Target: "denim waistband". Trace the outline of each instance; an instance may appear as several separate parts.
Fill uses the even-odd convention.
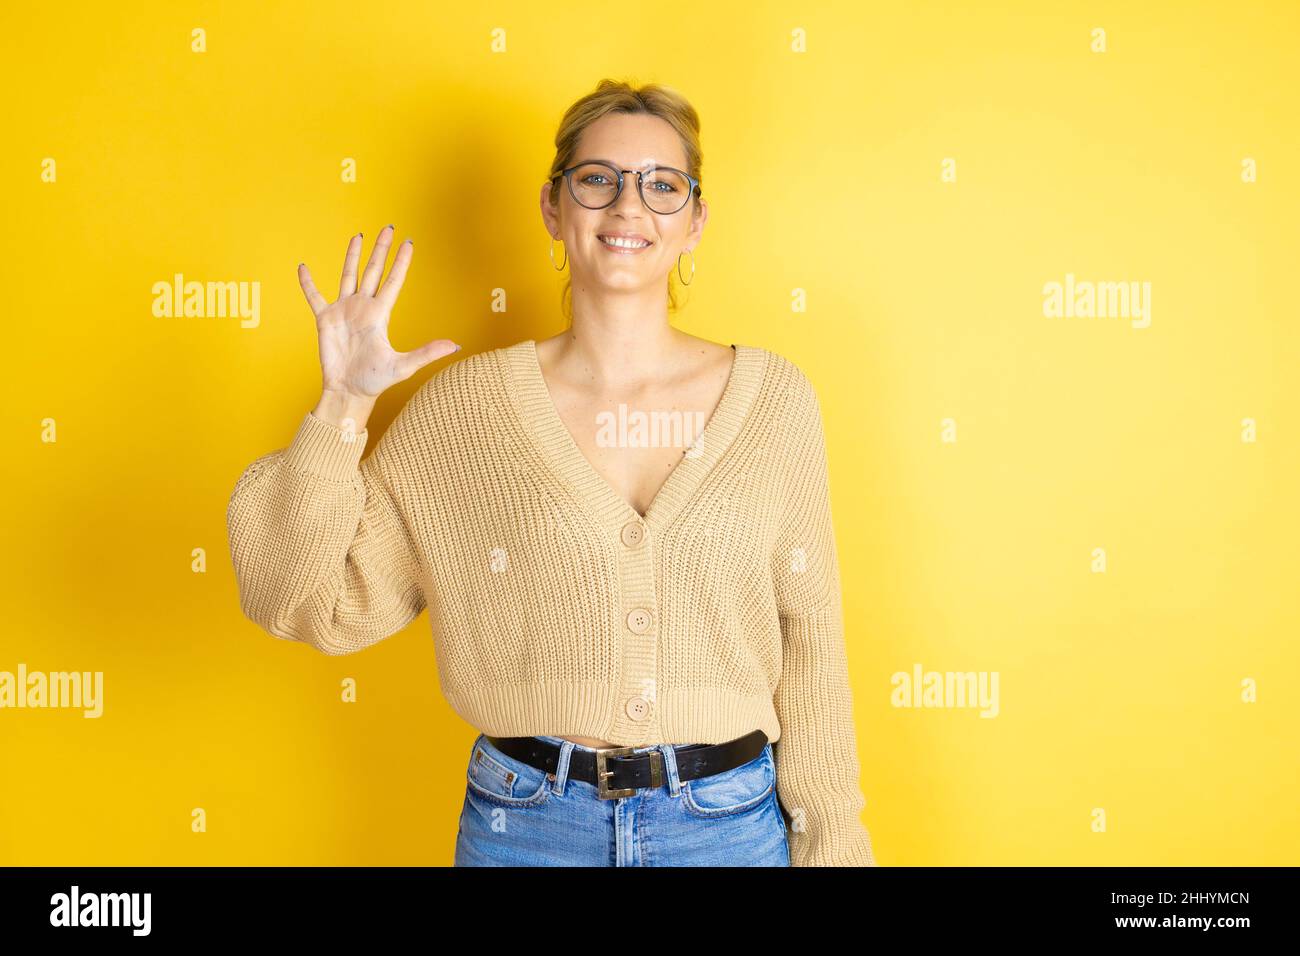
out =
[[[548,735],[532,735],[539,739],[558,746],[567,743],[571,743],[574,749],[594,752],[598,749],[568,741],[562,738]],[[633,753],[639,753],[660,750],[663,744],[654,744],[635,747]],[[698,745],[677,743],[670,745],[674,748]]]

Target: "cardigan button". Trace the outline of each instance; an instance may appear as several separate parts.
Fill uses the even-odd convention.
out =
[[[626,618],[626,622],[629,629],[634,633],[639,634],[643,634],[650,630],[652,623],[652,617],[649,611],[643,608],[636,608],[629,612]]]
[[[629,548],[636,548],[642,543],[645,533],[640,523],[635,520],[624,525],[621,532],[621,539],[623,544]]]
[[[644,720],[649,712],[649,702],[645,699],[641,697],[634,697],[626,703],[625,710],[629,717],[635,720]]]

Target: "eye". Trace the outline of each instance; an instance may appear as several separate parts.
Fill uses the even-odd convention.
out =
[[[585,184],[600,185],[605,185],[612,180],[606,174],[600,173],[592,173],[583,177],[580,181]],[[593,182],[595,180],[603,180],[599,183]]]
[[[656,187],[655,191],[659,191],[665,193],[672,193],[677,191],[676,187],[671,183],[663,181],[657,181],[651,184]],[[664,187],[663,189],[659,189],[658,187]]]

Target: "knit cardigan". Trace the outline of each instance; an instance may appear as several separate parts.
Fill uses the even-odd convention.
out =
[[[580,452],[550,397],[532,338],[454,361],[433,375],[408,401],[363,463],[367,437],[306,414],[289,446],[253,460],[236,482],[226,517],[242,613],[274,637],[302,642],[328,655],[352,654],[400,631],[428,608],[441,690],[453,710],[480,732],[495,736],[589,736],[626,746],[723,742],[761,729],[773,744],[778,798],[788,817],[791,865],[876,866],[866,826],[843,629],[840,577],[830,507],[824,432],[818,398],[806,377],[790,360],[759,346],[735,345],[730,377],[710,418],[642,515],[617,493]]]

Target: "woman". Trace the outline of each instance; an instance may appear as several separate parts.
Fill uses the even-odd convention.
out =
[[[571,328],[556,336],[480,353],[448,365],[417,390],[363,464],[368,416],[381,392],[460,347],[445,338],[399,354],[387,342],[387,323],[413,255],[410,239],[400,244],[382,285],[394,228],[382,229],[358,282],[362,236],[349,241],[338,300],[327,302],[303,264],[298,274],[318,327],[324,392],[288,447],[257,459],[237,482],[227,517],[243,612],[270,633],[333,654],[353,653],[399,631],[429,608],[441,687],[453,709],[481,731],[472,748],[456,850],[456,865],[875,865],[862,809],[820,410],[810,383],[791,362],[758,346],[720,345],[675,331],[669,321],[671,271],[688,283],[708,211],[699,187],[701,157],[698,115],[677,93],[654,85],[637,89],[607,80],[567,111],[557,136],[552,175],[541,191],[541,213],[572,288]]]

